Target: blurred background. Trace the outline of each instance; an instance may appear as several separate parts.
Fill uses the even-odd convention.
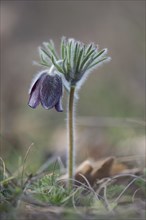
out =
[[[144,156],[144,135],[145,89],[145,1],[105,1],[33,1],[1,1],[1,152],[3,158],[12,169],[16,169],[21,158],[23,158],[30,144],[35,143],[29,155],[30,165],[31,169],[36,169],[50,154],[63,155],[67,146],[66,137],[66,109],[67,95],[65,94],[63,101],[64,113],[57,113],[54,109],[47,111],[40,106],[34,110],[27,106],[28,98],[28,91],[32,78],[42,68],[32,65],[33,60],[39,61],[38,51],[37,48],[45,41],[54,40],[57,49],[59,50],[61,36],[72,37],[85,43],[95,42],[101,48],[108,48],[108,55],[112,57],[112,61],[100,67],[91,74],[80,91],[79,96],[80,98],[77,104],[76,118],[77,136],[76,145],[81,157],[77,157],[78,162],[89,157],[97,158],[115,154],[120,156],[127,155],[139,154]]]

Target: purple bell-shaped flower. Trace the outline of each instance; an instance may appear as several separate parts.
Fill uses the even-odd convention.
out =
[[[42,72],[36,76],[31,85],[29,92],[30,97],[29,100],[28,105],[33,108],[36,108],[40,102],[44,109],[50,109],[54,107],[58,112],[62,112],[63,111],[62,104],[62,98],[63,90],[62,79],[59,75],[55,74],[50,75],[46,72]]]

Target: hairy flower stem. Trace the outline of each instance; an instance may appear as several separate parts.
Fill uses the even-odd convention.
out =
[[[72,85],[70,91],[69,95],[68,112],[68,121],[69,139],[68,137],[69,141],[68,158],[68,176],[69,180],[68,181],[68,185],[69,189],[72,189],[73,184],[72,180],[74,177],[74,161],[75,157],[74,152],[75,154],[74,138],[75,134],[74,127],[74,101],[75,87],[73,86]]]

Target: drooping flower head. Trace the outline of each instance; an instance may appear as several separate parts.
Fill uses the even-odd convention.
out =
[[[30,94],[29,104],[32,108],[36,108],[40,102],[45,109],[49,109],[55,107],[57,111],[62,111],[61,98],[62,100],[62,89],[63,85],[69,92],[71,87],[76,87],[78,90],[90,72],[101,64],[105,62],[110,60],[110,57],[106,57],[107,49],[103,49],[99,51],[97,46],[93,43],[86,45],[80,42],[73,39],[66,39],[64,36],[61,41],[60,52],[60,57],[56,52],[53,41],[47,42],[49,43],[44,42],[42,47],[39,48],[39,52],[41,61],[40,64],[48,68],[48,70],[36,76],[31,86],[29,94]]]
[[[56,74],[52,75],[50,75],[46,72],[43,71],[36,76],[32,83],[31,87],[29,91],[30,96],[29,101],[28,103],[30,107],[35,108],[41,103],[42,106],[46,109],[50,109],[54,107],[58,112],[62,112],[63,110],[61,101],[62,97],[62,80],[60,76]]]

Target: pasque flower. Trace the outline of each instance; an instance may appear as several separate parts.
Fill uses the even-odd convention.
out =
[[[40,102],[42,106],[46,109],[50,109],[54,107],[58,112],[62,112],[63,110],[61,101],[62,97],[63,90],[62,81],[61,77],[57,74],[54,74],[50,75],[45,71],[43,71],[36,76],[33,81],[31,87],[29,91],[30,98],[29,99],[28,105],[33,108],[36,108]]]
[[[36,76],[32,83],[29,93],[30,94],[29,103],[28,103],[30,107],[35,108],[40,104],[46,109],[50,109],[54,107],[59,112],[63,111],[62,106],[62,102],[61,104],[63,86],[70,92],[71,87],[76,87],[75,96],[76,98],[76,92],[80,87],[83,83],[92,69],[105,62],[111,59],[106,56],[107,49],[103,49],[99,51],[97,46],[93,43],[86,45],[83,43],[75,40],[71,38],[67,40],[64,36],[62,39],[60,48],[61,50],[60,57],[56,52],[53,41],[43,43],[43,47],[39,48],[39,52],[41,61],[40,64],[48,68],[47,70],[40,73]]]
[[[28,103],[30,107],[35,108],[40,104],[46,109],[50,109],[54,107],[59,112],[63,111],[61,102],[62,98],[63,91],[63,87],[65,87],[69,95],[67,112],[68,144],[68,178],[69,176],[68,182],[69,188],[72,188],[72,182],[70,181],[74,179],[75,150],[75,146],[74,142],[75,130],[74,122],[75,116],[75,107],[74,102],[77,92],[91,71],[98,66],[103,63],[110,60],[110,57],[107,56],[107,49],[98,50],[98,46],[93,43],[87,45],[74,39],[66,39],[64,36],[61,41],[60,50],[60,57],[56,52],[53,41],[43,43],[43,47],[39,48],[40,62],[41,66],[47,67],[47,70],[40,73],[36,76],[32,83],[31,87],[29,91],[30,98]]]

